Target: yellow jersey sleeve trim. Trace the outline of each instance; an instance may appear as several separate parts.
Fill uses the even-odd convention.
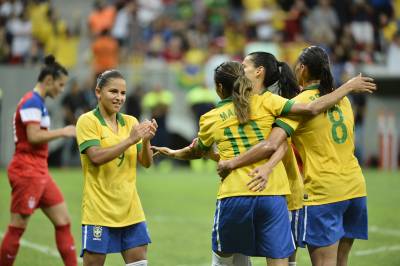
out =
[[[282,116],[287,115],[290,111],[295,102],[293,99],[291,99],[287,101],[284,106],[281,113]]]
[[[201,150],[205,151],[209,151],[211,147],[206,147],[208,146],[204,145],[200,139],[198,139],[198,146]]]
[[[93,140],[88,140],[84,142],[79,145],[79,149],[80,153],[82,153],[83,154],[87,148],[94,146],[100,146],[100,141],[96,139],[91,139]]]
[[[142,149],[142,143],[135,144],[137,145],[137,152],[140,152]]]
[[[281,120],[279,120],[279,119],[275,121],[275,125],[273,126],[277,126],[281,128],[285,131],[288,136],[292,136],[293,132],[294,134],[294,129],[289,125]]]

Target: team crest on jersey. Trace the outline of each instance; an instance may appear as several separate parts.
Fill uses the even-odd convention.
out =
[[[35,206],[36,201],[34,197],[32,195],[30,198],[29,196],[28,203],[28,207],[31,209],[33,209]]]
[[[94,226],[93,231],[94,240],[101,240],[102,232],[102,226]]]

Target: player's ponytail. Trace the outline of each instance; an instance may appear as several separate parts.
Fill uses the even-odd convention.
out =
[[[228,61],[223,63],[215,69],[214,78],[216,85],[221,84],[222,86],[222,91],[224,98],[232,97],[233,102],[236,115],[238,120],[241,125],[248,122],[250,115],[249,97],[250,97],[252,90],[252,86],[251,82],[245,75],[243,67],[239,62]]]
[[[47,55],[44,59],[44,65],[41,69],[38,78],[38,82],[42,82],[45,78],[46,76],[51,75],[53,79],[57,79],[62,75],[68,75],[68,71],[60,64],[56,61],[54,56],[52,55]]]
[[[334,80],[328,63],[327,63],[323,65],[321,69],[320,84],[319,88],[320,94],[321,95],[325,95],[333,91],[334,89]]]
[[[305,49],[304,49],[302,53],[299,58],[299,62],[307,67],[309,75],[308,76],[308,80],[320,80],[319,90],[321,96],[325,95],[331,92],[335,89],[334,86],[334,80],[332,74],[330,70],[329,62],[329,58],[326,52],[321,48],[317,46],[311,46]]]
[[[293,72],[287,63],[283,62],[278,62],[279,72],[280,72],[278,84],[280,89],[280,95],[283,97],[290,99],[296,96],[300,91],[297,81],[293,73]]]
[[[248,122],[250,114],[250,111],[249,98],[251,94],[252,90],[252,84],[250,80],[245,76],[243,71],[243,73],[239,75],[233,85],[232,95],[232,99],[237,117],[240,124],[244,124]]]
[[[300,90],[295,77],[291,69],[286,63],[278,61],[275,56],[270,53],[257,51],[259,52],[253,52],[248,55],[256,68],[263,67],[265,71],[265,77],[264,75],[263,85],[266,89],[271,86],[277,83],[279,89],[278,94],[286,98],[292,98],[298,94]]]

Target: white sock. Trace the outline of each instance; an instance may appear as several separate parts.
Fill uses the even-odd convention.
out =
[[[234,266],[233,260],[234,256],[226,257],[222,257],[218,255],[214,252],[213,251],[212,258],[212,266]]]
[[[289,262],[289,266],[296,266],[297,264],[297,262]]]
[[[127,266],[147,266],[148,264],[147,265],[147,260],[141,260],[139,261],[134,262],[127,264],[125,265]]]
[[[234,266],[249,266],[253,265],[251,263],[250,257],[242,254],[237,253],[233,255],[233,260]]]

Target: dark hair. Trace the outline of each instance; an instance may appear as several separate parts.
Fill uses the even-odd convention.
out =
[[[124,79],[124,78],[120,72],[117,70],[113,69],[111,70],[107,70],[100,74],[97,78],[97,82],[96,86],[100,88],[100,89],[104,87],[108,83],[110,79],[119,78]]]
[[[51,75],[54,79],[58,79],[61,75],[68,75],[68,72],[65,67],[62,66],[62,65],[55,61],[55,57],[52,55],[47,55],[44,60],[44,65],[41,69],[38,77],[38,81],[41,82],[45,79],[46,76]]]
[[[251,82],[245,75],[244,70],[242,64],[238,62],[229,61],[221,64],[215,70],[214,79],[216,84],[221,84],[225,95],[223,95],[228,97],[232,95],[232,99],[237,117],[240,124],[243,124],[248,122],[250,114],[249,98],[251,94],[252,90],[252,86]]]
[[[266,88],[278,82],[279,90],[278,94],[286,98],[292,98],[296,96],[300,91],[298,84],[294,75],[291,69],[285,62],[281,62],[276,59],[274,55],[266,52],[254,52],[249,54],[251,60],[256,68],[261,66],[265,68],[266,74],[263,83],[264,87]]]
[[[311,46],[304,49],[302,53],[299,58],[299,62],[304,65],[308,67],[309,78],[312,79],[320,80],[319,90],[321,95],[325,95],[331,92],[335,89],[334,86],[334,80],[331,71],[330,72],[329,58],[326,52],[321,48],[317,46]]]

